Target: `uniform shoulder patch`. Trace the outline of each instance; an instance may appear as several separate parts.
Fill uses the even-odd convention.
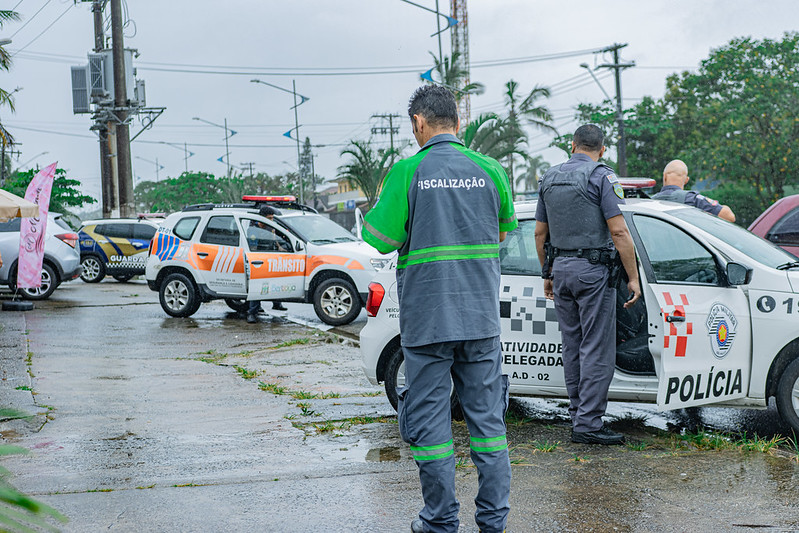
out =
[[[697,199],[704,200],[714,207],[720,204],[719,203],[719,202],[710,198],[707,197],[701,194],[696,194]]]
[[[612,186],[615,195],[621,199],[625,198],[624,197],[624,192],[622,187],[616,175],[612,172],[608,174],[607,173],[606,177],[609,182]]]

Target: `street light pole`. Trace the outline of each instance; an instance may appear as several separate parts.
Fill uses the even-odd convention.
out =
[[[225,142],[226,152],[224,156],[227,166],[227,174],[228,180],[231,176],[231,171],[229,146],[228,142],[229,138],[238,133],[236,131],[228,128],[227,123],[226,117],[224,121],[224,126],[206,120],[199,117],[193,117],[192,119],[211,125],[225,129]]]
[[[304,203],[304,189],[303,176],[301,162],[300,137],[299,132],[298,113],[297,108],[310,99],[297,93],[296,88],[296,80],[292,80],[292,90],[287,89],[258,79],[252,79],[251,83],[260,83],[293,95],[294,105],[292,108],[294,110],[296,143],[297,149],[297,164],[299,181],[300,203]],[[284,136],[290,137],[290,129]],[[297,97],[301,100],[297,103]]]

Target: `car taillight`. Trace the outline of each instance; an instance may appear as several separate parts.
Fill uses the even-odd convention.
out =
[[[54,235],[65,243],[73,248],[76,248],[79,237],[76,233],[65,233],[61,234]]]
[[[373,282],[368,285],[368,296],[366,306],[366,311],[368,316],[375,317],[379,309],[385,295],[385,289],[380,283]]]

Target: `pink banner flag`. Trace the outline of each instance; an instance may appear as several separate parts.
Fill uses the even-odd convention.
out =
[[[21,223],[17,286],[23,288],[35,288],[41,286],[41,276],[50,199],[55,172],[57,163],[53,163],[36,174],[26,190],[25,199],[39,205],[39,218],[22,218]]]

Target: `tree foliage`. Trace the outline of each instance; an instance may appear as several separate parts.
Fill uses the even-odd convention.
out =
[[[252,176],[236,175],[230,178],[223,177],[217,178],[212,174],[203,172],[186,172],[175,178],[169,178],[157,182],[147,181],[139,183],[133,190],[137,208],[145,212],[175,212],[188,205],[203,203],[233,203],[240,202],[244,194],[273,194],[277,195],[298,194],[296,174],[277,175],[271,176],[265,173],[259,173]]]
[[[486,88],[482,83],[469,81],[469,71],[461,67],[460,58],[461,52],[453,52],[452,56],[444,56],[440,62],[436,55],[430,52],[434,62],[434,66],[433,70],[438,73],[439,83],[452,90],[457,102],[467,95],[472,94],[482,94]]]
[[[348,162],[338,168],[338,177],[347,179],[353,188],[361,190],[366,197],[368,209],[373,206],[380,190],[384,179],[393,164],[400,155],[402,149],[375,149],[370,141],[352,140],[349,145],[341,151],[341,156],[349,156]]]
[[[56,168],[50,201],[49,210],[57,213],[72,214],[72,208],[79,208],[87,204],[94,204],[97,200],[90,196],[82,194],[79,189],[81,182],[67,177],[66,169]],[[4,189],[23,198],[27,188],[39,169],[14,172],[6,181]]]
[[[716,199],[729,205],[737,213],[739,222],[745,225],[774,201],[786,194],[786,187],[796,186],[799,173],[799,161],[794,152],[799,135],[799,32],[785,33],[781,40],[737,38],[711,52],[695,73],[685,72],[667,77],[664,98],[647,97],[624,113],[629,175],[661,179],[664,166],[672,159],[682,159],[688,166],[693,186],[698,182]],[[577,117],[581,123],[592,122],[603,128],[611,145],[616,139],[615,111],[609,101],[597,106],[583,105],[578,108]],[[564,148],[569,137],[561,136],[555,144]]]

